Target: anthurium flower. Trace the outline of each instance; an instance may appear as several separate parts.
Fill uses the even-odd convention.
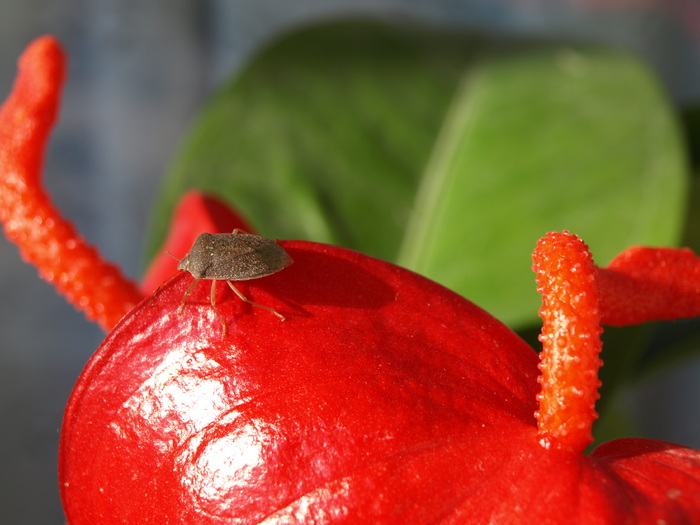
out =
[[[269,522],[520,523],[694,523],[700,516],[700,452],[666,443],[638,438],[603,444],[589,456],[581,454],[587,440],[574,447],[545,444],[549,431],[537,427],[537,354],[506,327],[468,301],[434,283],[396,266],[341,248],[299,241],[281,242],[296,263],[287,270],[245,286],[244,294],[285,314],[287,321],[238,301],[230,292],[217,300],[222,316],[229,321],[229,336],[223,340],[205,285],[196,288],[187,311],[178,317],[176,310],[191,276],[181,275],[131,312],[109,335],[81,376],[67,408],[63,429],[60,466],[64,501],[71,524],[125,522],[250,523]],[[559,389],[570,392],[575,388],[562,377]],[[576,407],[573,420],[586,410]],[[590,420],[582,431],[590,435]]]
[[[698,292],[692,281],[700,260],[688,252],[642,249],[643,257],[623,254],[614,268],[597,268],[582,240],[565,232],[546,235],[535,249],[534,266],[543,300],[542,359],[506,326],[464,298],[412,272],[347,249],[305,241],[279,241],[296,263],[274,275],[237,284],[246,297],[284,314],[285,320],[239,300],[227,287],[220,287],[216,305],[228,329],[224,337],[206,285],[195,286],[181,315],[177,312],[193,276],[182,272],[128,312],[110,332],[79,378],[66,410],[61,436],[59,478],[66,515],[71,525],[121,523],[488,523],[539,524],[698,523],[700,519],[700,451],[649,439],[622,439],[603,444],[586,456],[598,387],[600,321],[629,322],[677,314],[675,298],[684,304],[683,315],[693,315]],[[24,63],[61,60],[51,39],[29,48]],[[636,300],[652,297],[653,306],[626,319],[623,312]],[[55,88],[27,98],[30,104],[56,105]],[[32,90],[20,81],[23,74],[43,78],[45,64],[21,72],[18,90]],[[34,137],[31,129],[14,137],[1,113],[0,124],[19,144]],[[19,174],[19,195],[41,185]],[[23,164],[3,156],[0,177],[13,179],[3,167]],[[2,217],[7,226],[16,211],[12,210]]]

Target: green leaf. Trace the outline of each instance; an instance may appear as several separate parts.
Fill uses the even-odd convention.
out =
[[[460,85],[418,193],[417,205],[406,235],[399,262],[461,292],[508,323],[519,326],[529,321],[541,302],[534,288],[529,256],[538,238],[548,231],[567,229],[578,234],[589,244],[598,264],[604,264],[623,248],[635,244],[670,244],[678,241],[683,213],[685,170],[680,140],[668,106],[654,79],[637,61],[624,54],[600,49],[551,48],[533,52],[493,57],[471,70]]]
[[[156,216],[154,244],[160,243],[173,205],[185,189],[194,187],[217,193],[239,209],[263,234],[278,238],[300,238],[343,245],[389,260],[395,259],[422,174],[460,75],[482,43],[464,35],[434,33],[373,23],[338,23],[299,31],[263,50],[247,69],[220,89],[199,117],[166,179]]]
[[[588,242],[599,264],[631,244],[673,244],[679,238],[685,187],[683,153],[671,111],[653,76],[635,59],[617,51],[561,45],[538,46],[508,45],[464,35],[362,22],[332,24],[296,32],[263,50],[248,68],[218,92],[193,128],[166,180],[156,216],[153,247],[159,245],[172,207],[184,190],[194,187],[219,194],[245,214],[263,235],[280,238],[301,238],[344,245],[407,266],[463,294],[514,327],[533,325],[539,305],[529,258],[538,238],[552,230],[570,229]]]

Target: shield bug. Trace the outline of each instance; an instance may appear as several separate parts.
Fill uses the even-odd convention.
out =
[[[235,230],[231,233],[215,234],[203,233],[198,236],[190,250],[178,264],[177,269],[190,272],[195,279],[184,294],[177,314],[181,314],[185,306],[187,296],[200,280],[211,280],[211,304],[223,328],[223,335],[226,336],[226,325],[216,305],[215,294],[217,281],[224,280],[242,301],[271,312],[284,321],[285,317],[274,309],[254,302],[247,298],[233,285],[232,281],[250,280],[267,276],[277,272],[292,264],[292,260],[285,250],[274,241],[258,235],[248,234]]]

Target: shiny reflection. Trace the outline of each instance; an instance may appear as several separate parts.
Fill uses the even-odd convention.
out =
[[[115,419],[114,430],[121,434],[148,434],[155,444],[164,452],[216,421],[228,410],[230,401],[227,390],[226,374],[220,363],[206,356],[204,352],[197,349],[175,347],[133,395],[123,405],[120,416]]]
[[[205,439],[205,443],[196,456],[187,466],[187,478],[200,497],[209,500],[219,501],[224,498],[233,490],[246,486],[255,479],[259,472],[257,468],[263,464],[266,441],[264,432],[254,423],[248,423],[229,434],[220,436],[214,439]]]
[[[345,478],[332,481],[325,485],[305,494],[259,522],[259,525],[275,525],[281,523],[337,523],[347,519],[350,513],[348,502],[352,500],[351,478]]]

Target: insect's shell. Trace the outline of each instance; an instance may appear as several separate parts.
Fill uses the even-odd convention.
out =
[[[273,241],[264,237],[250,234],[234,233],[213,234],[203,233],[198,236],[189,252],[179,263],[178,269],[188,271],[197,279],[224,280],[230,280],[234,281],[254,279],[266,276],[281,270],[294,262],[283,248]]]

